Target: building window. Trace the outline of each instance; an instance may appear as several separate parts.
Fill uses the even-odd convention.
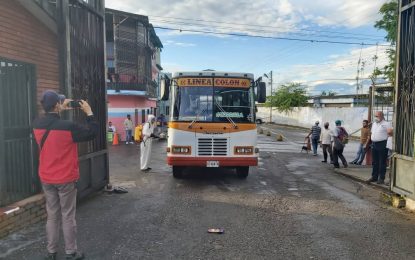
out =
[[[165,114],[168,115],[169,115],[169,106],[166,106],[166,109]]]

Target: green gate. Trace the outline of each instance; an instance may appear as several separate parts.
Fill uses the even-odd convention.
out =
[[[39,192],[40,187],[37,175],[37,168],[36,163],[33,159],[36,151],[32,137],[31,130],[31,122],[35,116],[36,106],[35,107],[36,86],[35,65],[5,59],[0,57],[0,207],[28,197]]]

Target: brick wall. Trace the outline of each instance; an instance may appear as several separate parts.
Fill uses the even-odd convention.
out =
[[[37,96],[39,101],[43,91],[47,89],[59,90],[59,76],[57,36],[51,31],[15,0],[0,0],[0,56],[5,58],[30,63],[36,65],[37,81]],[[42,111],[39,102],[37,102],[40,114]]]
[[[22,62],[30,63],[36,65],[37,95],[38,112],[42,113],[39,102],[42,92],[47,89],[59,90],[59,76],[57,36],[38,20],[15,0],[0,0],[0,57]],[[0,238],[24,227],[39,222],[46,218],[46,215],[43,195],[39,194],[4,208],[0,209]]]
[[[45,200],[43,194],[39,194],[13,204],[9,206],[4,208],[0,208],[0,239],[15,231],[19,230],[27,226],[35,224],[46,219]]]

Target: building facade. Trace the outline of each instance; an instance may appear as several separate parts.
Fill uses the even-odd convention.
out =
[[[0,0],[0,181],[0,237],[24,226],[45,217],[38,174],[38,148],[32,134],[31,124],[34,119],[43,113],[40,103],[41,96],[45,90],[54,90],[74,99],[82,98],[89,101],[99,125],[99,133],[94,141],[78,144],[80,176],[77,186],[79,199],[104,187],[109,180],[106,134],[106,106],[105,77],[104,0],[61,0],[57,1],[41,0]],[[80,122],[85,122],[85,114],[75,111],[61,113],[62,118]],[[32,210],[26,209],[25,206],[31,207],[35,204],[41,206],[34,216]],[[16,221],[15,225],[7,225],[3,223]]]
[[[130,115],[135,125],[141,124],[146,121],[148,114],[157,114],[157,96],[159,79],[162,68],[160,64],[160,53],[163,46],[156,34],[153,27],[149,22],[148,17],[106,8],[105,20],[106,26],[107,75],[106,83],[107,87],[108,103],[108,121],[111,121],[115,127],[122,140],[125,140],[125,133],[123,123],[127,115]]]

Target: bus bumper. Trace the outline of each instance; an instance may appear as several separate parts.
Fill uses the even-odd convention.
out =
[[[219,167],[225,167],[246,166],[258,166],[258,157],[197,157],[199,158],[191,157],[167,157],[167,164],[173,166],[189,166],[206,167],[208,161],[219,161]]]

